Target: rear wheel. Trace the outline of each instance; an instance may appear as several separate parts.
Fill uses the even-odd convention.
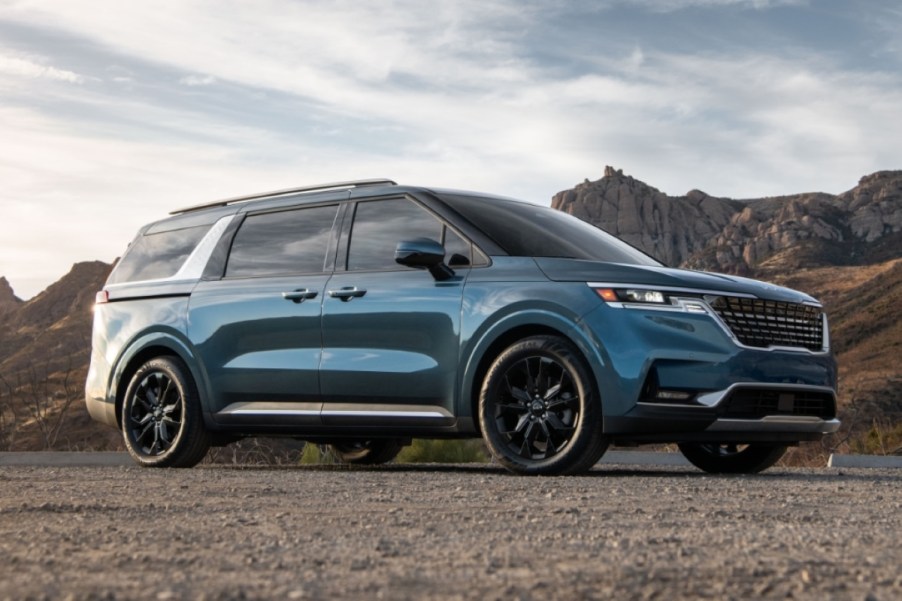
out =
[[[399,440],[391,439],[374,439],[334,443],[330,445],[337,458],[343,463],[363,465],[374,465],[387,463],[393,460],[402,450],[403,445]]]
[[[608,445],[608,439],[603,435],[601,406],[591,373],[580,353],[565,339],[554,336],[535,336],[518,341],[503,352],[492,364],[483,383],[479,405],[479,420],[487,446],[500,464],[515,473],[536,475],[571,474],[587,471],[600,459]]]
[[[210,447],[211,437],[205,428],[196,386],[187,368],[182,361],[174,357],[158,357],[143,364],[133,376],[126,391],[121,417],[121,427],[127,450],[136,462],[145,467],[192,467],[201,461]]]
[[[772,466],[783,456],[787,449],[785,445],[769,444],[750,444],[746,445],[733,443],[679,443],[679,449],[689,462],[704,471],[710,473],[758,473]]]

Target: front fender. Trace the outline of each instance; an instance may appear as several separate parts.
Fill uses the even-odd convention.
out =
[[[607,361],[603,350],[588,330],[582,325],[577,316],[560,309],[551,310],[547,308],[530,308],[518,309],[514,306],[511,312],[479,329],[466,345],[457,414],[462,419],[475,419],[473,409],[476,399],[473,391],[485,365],[484,361],[492,361],[503,349],[494,348],[497,342],[502,341],[513,331],[519,331],[528,337],[530,328],[534,328],[538,334],[553,331],[570,340],[578,349],[586,360],[594,376],[599,392],[605,388],[601,375],[606,371]]]

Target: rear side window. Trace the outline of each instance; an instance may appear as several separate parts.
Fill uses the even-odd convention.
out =
[[[246,277],[284,275],[307,273],[318,273],[323,271],[334,221],[337,215],[338,205],[331,205],[252,215],[247,216],[234,238],[226,270],[226,277]]]
[[[175,275],[212,225],[208,224],[200,226],[178,229],[139,236],[131,245],[109,278],[110,284],[168,278]]]

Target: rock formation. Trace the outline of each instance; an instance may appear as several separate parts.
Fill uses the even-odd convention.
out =
[[[769,198],[740,200],[713,197],[694,189],[684,196],[672,197],[611,167],[606,167],[603,178],[593,182],[588,180],[553,196],[552,206],[597,225],[645,251],[667,264],[734,273],[754,273],[762,269],[790,268],[797,264],[816,265],[858,264],[898,255],[902,237],[902,171],[884,171],[863,177],[855,188],[838,196],[821,193],[808,193]]]
[[[573,189],[560,192],[552,198],[552,207],[564,211],[598,226],[641,249],[669,265],[678,265],[694,253],[703,249],[709,240],[720,232],[740,209],[739,203],[725,199],[715,198],[695,189],[684,197],[671,197],[652,187],[611,167],[606,167],[604,178],[594,182],[586,181]]]
[[[17,297],[8,281],[5,277],[0,277],[0,315],[8,313],[19,307],[23,301]]]

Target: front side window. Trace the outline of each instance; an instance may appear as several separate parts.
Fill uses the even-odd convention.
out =
[[[226,277],[251,277],[323,272],[330,238],[338,207],[332,205],[248,215],[235,235],[226,270]]]
[[[356,270],[370,270],[403,269],[395,260],[395,249],[398,242],[420,238],[427,238],[441,242],[443,224],[432,215],[408,199],[394,199],[364,202],[358,203],[350,239],[347,268],[351,271]]]
[[[107,281],[111,284],[161,279],[172,277],[176,274],[202,238],[210,230],[211,224],[178,229],[139,236],[131,245]]]

